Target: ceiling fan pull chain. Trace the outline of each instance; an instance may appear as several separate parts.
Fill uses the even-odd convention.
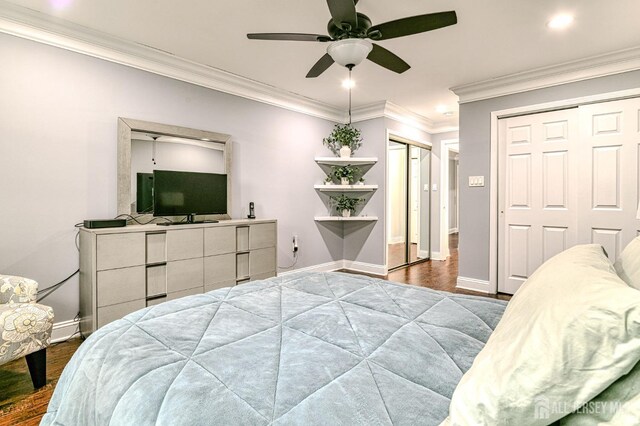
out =
[[[352,68],[354,67],[349,67],[349,106],[348,110],[349,114],[349,125],[353,124],[352,123],[352,111],[351,113],[352,105],[352,85],[353,87],[352,78]]]

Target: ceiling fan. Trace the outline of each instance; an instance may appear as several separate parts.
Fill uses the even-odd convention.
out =
[[[325,55],[314,65],[305,77],[314,78],[319,76],[335,62],[350,69],[357,65],[366,58],[379,65],[397,73],[403,73],[411,67],[403,60],[388,50],[368,40],[380,41],[429,31],[456,24],[457,18],[455,11],[440,12],[404,18],[372,26],[371,20],[365,15],[356,11],[357,0],[326,0],[332,17],[328,24],[328,35],[296,33],[255,33],[247,34],[248,39],[324,42],[330,42]]]

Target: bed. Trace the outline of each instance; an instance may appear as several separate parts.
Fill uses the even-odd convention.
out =
[[[60,378],[42,425],[133,424],[137,425],[262,424],[411,424],[438,425],[447,417],[452,393],[497,325],[507,304],[500,300],[447,293],[361,276],[338,273],[299,273],[194,295],[137,311],[98,330],[80,346]]]

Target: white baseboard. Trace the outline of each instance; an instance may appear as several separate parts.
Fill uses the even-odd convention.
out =
[[[387,268],[383,265],[372,264],[361,262],[347,260],[339,260],[292,270],[278,273],[280,277],[302,272],[329,272],[344,269],[376,275],[383,276],[387,274]]]
[[[449,234],[458,233],[458,231],[459,233],[458,228],[452,228],[450,229],[449,230]]]
[[[387,275],[388,271],[385,265],[372,264],[368,263],[354,261],[348,260],[343,260],[343,269],[381,276]]]
[[[456,286],[456,288],[461,289],[475,291],[484,293],[491,294],[489,281],[470,278],[458,276]]]
[[[54,323],[52,328],[51,343],[55,343],[67,340],[72,336],[78,332],[79,328],[79,320],[70,320]]]
[[[429,251],[427,250],[420,250],[418,253],[418,257],[421,259],[423,259],[429,257]],[[433,258],[433,256],[430,257]]]
[[[448,256],[440,252],[432,252],[431,255],[431,260],[444,261],[446,260]]]
[[[279,272],[276,276],[285,276],[301,272],[329,272],[338,270],[343,268],[344,262],[342,259],[337,261],[329,262],[321,264],[295,269],[289,271],[283,272]]]

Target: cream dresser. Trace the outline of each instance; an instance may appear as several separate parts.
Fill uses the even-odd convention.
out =
[[[277,224],[276,220],[229,220],[213,223],[166,226],[150,225],[137,225],[118,228],[92,229],[80,228],[80,332],[86,337],[98,328],[129,313],[142,308],[184,296],[206,292],[211,290],[275,276],[277,265],[276,254]]]

